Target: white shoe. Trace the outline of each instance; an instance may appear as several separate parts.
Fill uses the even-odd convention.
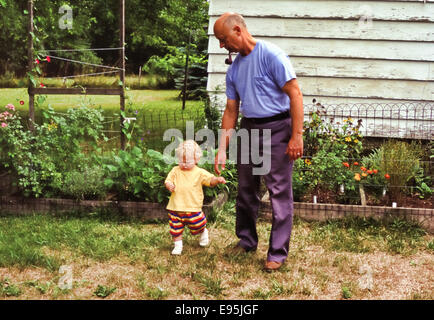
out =
[[[199,242],[199,245],[203,247],[207,246],[209,243],[208,229],[207,231],[206,227],[203,232],[201,234]]]
[[[183,247],[183,245],[182,240],[178,240],[180,241],[175,241],[174,244],[175,246],[171,253],[173,255],[181,255]]]

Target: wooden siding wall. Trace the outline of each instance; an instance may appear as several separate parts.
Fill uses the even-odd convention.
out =
[[[213,33],[214,22],[223,13],[229,11],[238,12],[244,16],[249,30],[255,38],[262,39],[275,43],[287,52],[291,59],[304,95],[304,104],[309,105],[315,99],[323,104],[422,103],[434,103],[434,0],[380,1],[319,1],[307,0],[303,1],[261,0],[210,0],[208,91],[219,98],[219,105],[224,106],[225,98],[224,94],[227,50],[221,49]]]

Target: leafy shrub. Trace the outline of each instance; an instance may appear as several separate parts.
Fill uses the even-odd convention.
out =
[[[107,193],[108,188],[104,183],[104,179],[105,173],[104,169],[98,166],[94,166],[92,167],[84,168],[84,170],[78,170],[67,172],[64,175],[62,190],[63,195],[75,199],[83,200],[86,199],[103,199]]]
[[[144,71],[152,75],[157,75],[165,77],[168,81],[170,88],[182,89],[184,85],[185,68],[187,53],[185,48],[179,47],[169,47],[170,52],[163,57],[156,56],[152,56],[143,67]],[[206,97],[207,67],[207,54],[204,52],[197,52],[197,46],[193,44],[190,44],[189,61],[189,73],[187,91],[187,99],[197,99]]]
[[[25,196],[39,197],[43,195],[48,197],[60,194],[63,186],[63,172],[67,172],[87,165],[85,152],[97,151],[97,141],[103,137],[101,123],[103,118],[100,110],[93,109],[82,106],[80,108],[70,109],[63,115],[56,114],[51,107],[44,111],[44,119],[41,125],[35,123],[33,133],[23,126],[23,121],[19,114],[11,104],[5,107],[10,110],[3,114],[1,122],[5,124],[0,127],[0,143],[1,147],[0,159],[5,167],[18,178],[18,186]],[[87,150],[83,150],[83,144],[87,146]]]
[[[416,179],[420,174],[421,167],[420,160],[422,153],[420,146],[415,143],[408,143],[401,141],[396,141],[390,140],[380,147],[377,155],[381,160],[380,165],[381,171],[387,173],[390,177],[388,185],[390,198],[395,201],[400,201],[405,190],[405,187],[411,179]]]
[[[119,199],[126,200],[141,199],[142,201],[161,202],[168,200],[169,194],[164,185],[164,181],[173,166],[169,163],[174,163],[173,159],[154,150],[148,150],[144,155],[142,149],[135,146],[130,150],[121,150],[117,153],[112,153],[113,162],[102,164],[106,171],[107,177],[104,182],[106,186],[118,194]]]

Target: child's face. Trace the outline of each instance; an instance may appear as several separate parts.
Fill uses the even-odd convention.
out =
[[[179,159],[179,166],[181,169],[182,170],[191,170],[197,163],[197,161],[193,158],[195,157],[187,157],[184,155],[181,162],[181,159]]]

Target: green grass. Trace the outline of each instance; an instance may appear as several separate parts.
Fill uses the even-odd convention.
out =
[[[433,254],[432,245],[433,237],[415,225],[402,220],[383,222],[359,218],[324,222],[308,222],[295,218],[289,257],[279,272],[271,274],[261,271],[268,246],[270,224],[264,221],[258,221],[259,246],[257,251],[234,256],[230,253],[237,240],[235,234],[235,210],[233,202],[228,202],[209,225],[211,240],[209,248],[201,248],[196,237],[185,231],[183,255],[175,257],[169,254],[173,246],[167,223],[146,224],[135,218],[124,218],[107,212],[55,215],[44,214],[16,217],[0,216],[0,269],[3,275],[0,279],[0,297],[27,299],[43,298],[94,299],[104,298],[117,299],[305,299],[380,299],[395,289],[396,284],[387,277],[395,277],[396,268],[419,270],[413,277],[420,275],[419,286],[412,288],[404,299],[432,299],[426,274],[430,267],[429,257]],[[381,273],[381,277],[375,277],[373,292],[358,288],[359,267],[368,262],[376,272]],[[57,286],[59,278],[58,270],[61,265],[70,265],[73,269],[73,287],[68,290],[60,290]],[[391,263],[382,262],[390,257]],[[390,263],[400,264],[391,268]],[[399,246],[393,243],[399,240]],[[394,271],[387,275],[389,269]]]
[[[127,116],[136,118],[134,134],[134,139],[143,139],[149,148],[162,151],[168,143],[162,140],[165,130],[175,128],[185,132],[186,121],[195,120],[195,132],[205,125],[204,106],[203,101],[187,101],[184,112],[182,108],[182,101],[178,98],[179,90],[131,90],[127,93],[126,110]],[[35,108],[35,123],[41,123],[42,115],[42,110],[50,106],[57,112],[64,113],[70,108],[77,107],[84,104],[96,108],[102,108],[105,119],[104,129],[106,135],[110,140],[110,145],[105,149],[110,150],[115,145],[119,145],[120,130],[119,126],[120,98],[116,96],[91,96],[69,95],[48,95],[40,107]],[[0,109],[9,103],[14,104],[23,119],[27,119],[29,111],[27,89],[0,89]],[[24,101],[24,105],[20,105],[19,101]]]
[[[182,111],[182,101],[178,98],[179,90],[129,90],[127,93],[127,104],[131,102],[131,108],[135,110],[151,112],[166,111]],[[50,105],[54,108],[56,112],[64,112],[69,108],[78,106],[84,102],[96,107],[100,106],[109,113],[118,113],[120,108],[120,98],[117,96],[103,96],[59,95],[49,95],[45,101],[44,106]],[[27,89],[21,88],[16,89],[0,89],[0,106],[4,106],[10,103],[14,104],[20,112],[24,113],[28,112],[28,96]],[[202,106],[202,102],[198,101],[186,101],[186,111],[192,110]],[[19,104],[20,100],[24,101],[24,105]]]

